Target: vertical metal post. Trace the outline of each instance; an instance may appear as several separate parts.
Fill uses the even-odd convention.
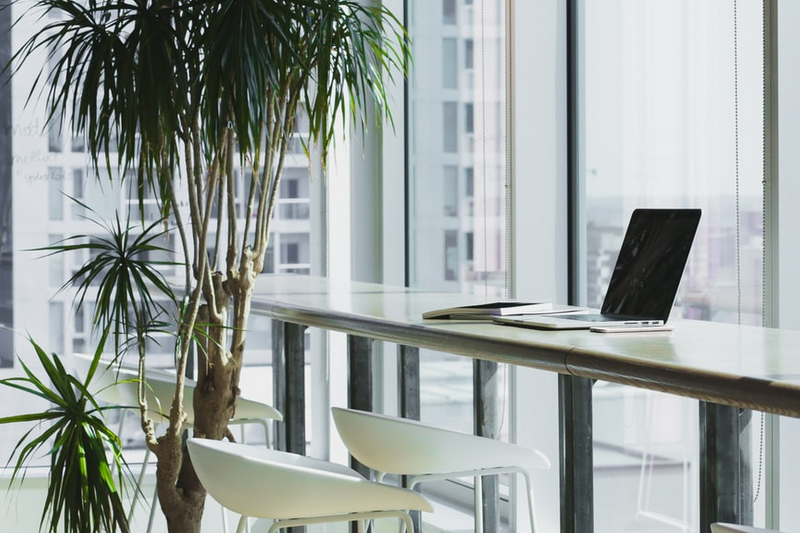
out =
[[[14,140],[12,110],[12,85],[9,80],[13,69],[0,72],[0,301],[13,303],[14,265],[15,256],[12,252],[15,248],[14,233],[12,212],[15,208],[13,204],[13,189],[15,180],[13,174],[13,144]],[[0,310],[0,327],[0,342],[0,367],[9,368],[14,366],[14,336],[10,333],[14,327],[14,306],[3,306]],[[0,66],[9,64],[13,53],[11,42],[13,20],[10,9],[0,9]]]
[[[748,525],[753,523],[752,478],[752,470],[750,456],[749,424],[752,417],[752,411],[700,401],[700,531],[709,531],[711,523],[719,521]]]
[[[495,439],[499,437],[499,431],[502,422],[498,402],[500,390],[498,371],[498,364],[490,361],[474,360],[473,364],[474,398],[474,416],[475,434],[489,438]],[[499,494],[499,481],[497,476],[490,476],[483,479],[482,511],[484,532],[500,531]]]
[[[273,320],[273,382],[276,408],[282,412],[284,417],[283,424],[278,424],[275,432],[276,448],[294,453],[304,455],[306,450],[305,423],[305,326]]]
[[[285,323],[285,356],[286,366],[285,371],[286,393],[286,400],[284,416],[286,431],[286,450],[295,453],[302,455],[306,454],[305,413],[305,326],[295,324]]]
[[[350,408],[367,411],[372,411],[373,407],[372,356],[372,339],[352,335],[348,335],[348,404]],[[366,477],[370,477],[370,470],[351,457],[351,466]]]
[[[306,455],[305,421],[305,326],[273,320],[272,324],[273,366],[273,381],[275,406],[283,415],[283,424],[275,424],[275,449]],[[303,526],[289,528],[289,533],[304,533],[307,529]]]
[[[399,413],[401,417],[416,420],[421,420],[420,360],[420,348],[398,345],[398,379]],[[410,513],[415,531],[422,531],[421,514],[418,510]],[[408,488],[408,477],[403,475],[402,485]]]
[[[348,407],[359,410],[372,411],[373,407],[372,352],[373,339],[351,335],[348,335]],[[351,456],[349,466],[371,480],[371,470]],[[352,523],[350,529],[352,533],[358,532],[357,524]]]
[[[272,342],[273,393],[273,405],[280,412],[284,414],[286,410],[285,406],[286,400],[286,390],[284,377],[285,373],[284,338],[284,322],[273,319],[271,324]],[[286,435],[285,422],[274,424],[273,441],[273,447],[277,450],[286,450]]]
[[[399,413],[401,417],[420,421],[421,411],[420,374],[420,355],[419,348],[400,345],[398,347],[398,375]]]
[[[593,503],[592,393],[593,380],[565,375],[559,375],[559,414],[561,505],[561,533],[591,533],[594,528]]]

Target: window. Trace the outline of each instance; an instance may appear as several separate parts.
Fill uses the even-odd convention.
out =
[[[83,169],[73,169],[72,174],[73,188],[72,197],[83,202],[84,196],[84,174]],[[70,212],[71,210],[73,220],[81,220],[85,215],[85,209],[82,205],[70,200]]]
[[[284,244],[283,257],[283,262],[289,264],[294,264],[299,262],[299,247],[298,243],[294,243],[290,242]]]
[[[448,25],[455,25],[457,20],[456,4],[456,0],[443,0],[442,4],[443,8],[442,12],[443,16],[443,24]]]
[[[305,165],[304,167],[288,167],[284,168],[280,186],[280,198],[278,201],[278,211],[280,220],[308,220],[310,216],[310,186],[308,169]]]
[[[69,357],[71,350],[93,350],[89,309],[73,319],[68,294],[54,298],[58,288],[74,273],[85,257],[56,255],[46,259],[35,253],[23,250],[52,243],[56,235],[86,234],[88,239],[102,230],[81,220],[85,210],[72,202],[68,196],[80,199],[97,212],[98,219],[113,220],[118,210],[123,224],[128,211],[134,221],[140,207],[135,193],[119,188],[119,178],[93,175],[85,154],[86,138],[75,136],[58,122],[48,123],[44,100],[33,98],[28,106],[24,100],[40,67],[30,62],[7,85],[5,74],[0,72],[0,184],[14,185],[13,197],[0,185],[0,220],[14,208],[15,220],[22,213],[21,223],[10,227],[0,222],[0,326],[0,367],[11,367],[18,353],[24,354],[27,349],[25,335],[11,334],[5,327],[31,334],[48,352],[54,351]],[[297,118],[297,134],[286,161],[286,205],[279,202],[271,229],[271,240],[264,271],[309,273],[311,267],[310,240],[310,207],[309,163],[303,148],[301,135],[308,133],[308,118],[302,112]],[[31,35],[38,33],[57,11],[49,11],[44,18],[26,17],[15,23],[24,8],[16,7],[0,10],[0,64],[5,65],[10,59],[12,41],[22,43]],[[20,430],[16,425],[0,426],[0,455],[9,456]],[[148,344],[148,350],[163,357],[157,364],[170,366],[169,342]],[[155,198],[146,198],[143,205],[148,223],[157,220],[161,214]],[[13,397],[0,390],[0,402],[4,405],[3,416],[21,412]],[[235,184],[237,216],[244,217],[243,207],[247,192],[239,179]],[[259,352],[258,365],[266,365],[271,345],[255,347],[262,338],[257,338],[247,349]],[[330,180],[347,180],[345,176],[331,164],[328,176]],[[134,172],[125,185],[136,184]],[[261,378],[268,369],[254,369]],[[31,273],[12,278],[12,272]],[[112,141],[111,158],[115,160],[115,147]],[[263,393],[263,382],[259,382],[258,395]],[[258,327],[265,327],[264,322],[254,321]],[[47,59],[51,66],[58,56]],[[245,165],[238,172],[250,172]],[[20,98],[11,98],[12,89]],[[31,205],[41,205],[41,209],[31,209]],[[172,266],[164,266],[169,271],[177,269]]]
[[[51,123],[49,124],[47,129],[48,133],[48,148],[49,152],[54,153],[58,153],[62,152],[63,148],[63,140],[61,134],[61,129],[60,125]]]
[[[445,270],[444,279],[448,281],[454,281],[458,280],[459,257],[458,244],[458,233],[454,230],[445,230],[444,249],[444,258]]]
[[[281,198],[299,198],[299,182],[295,179],[282,179],[281,187],[282,189]]]
[[[444,213],[446,216],[453,217],[458,216],[458,204],[459,200],[458,187],[458,166],[446,166],[444,169]]]
[[[62,189],[64,178],[64,169],[57,167],[50,167],[47,174],[49,219],[54,221],[63,220],[64,216],[64,203]]]
[[[445,89],[458,89],[458,77],[457,40],[454,38],[444,38],[442,41],[442,87]]]
[[[444,152],[453,153],[458,152],[458,127],[457,104],[453,102],[444,102],[442,105],[443,119],[443,133],[442,144]]]
[[[579,198],[586,248],[583,260],[581,302],[599,308],[631,210],[637,207],[701,207],[703,216],[672,316],[760,325],[761,321],[763,247],[762,208],[763,149],[762,2],[689,2],[621,0],[588,0],[582,3],[580,95],[581,144],[579,174],[585,197]],[[669,524],[691,530],[698,520],[694,483],[698,466],[697,402],[601,382],[594,386],[595,521],[597,530],[620,530],[637,516],[646,517],[650,525]],[[618,483],[629,470],[639,471],[633,490],[624,492]],[[647,498],[658,491],[675,495],[672,499]]]
[[[71,151],[77,153],[81,153],[85,151],[85,144],[86,144],[84,136],[77,136],[73,135],[71,141]]]
[[[478,294],[491,298],[504,297],[505,233],[505,210],[495,206],[504,204],[506,169],[499,161],[505,161],[505,117],[496,115],[498,109],[505,109],[505,55],[502,48],[493,45],[482,47],[486,42],[505,42],[505,16],[495,17],[495,13],[505,13],[505,0],[485,0],[486,19],[473,14],[472,1],[445,2],[458,16],[437,24],[430,14],[432,2],[428,0],[406,0],[414,60],[410,77],[407,112],[409,190],[408,245],[408,282],[411,287]],[[473,362],[450,354],[421,350],[420,357],[421,417],[424,422],[469,432],[473,431]],[[455,483],[435,488],[438,495],[455,504],[460,499]],[[487,125],[486,130],[475,132],[475,120]],[[452,529],[452,524],[441,523],[442,530]],[[442,53],[429,53],[441,45]],[[487,93],[477,88],[492,87]],[[485,70],[475,69],[476,64],[484,66]],[[485,53],[476,58],[477,49]]]
[[[281,267],[280,272],[299,272],[298,267],[301,268],[301,271],[307,274],[309,269],[310,247],[309,235],[304,233],[283,233],[279,235],[280,263]]]

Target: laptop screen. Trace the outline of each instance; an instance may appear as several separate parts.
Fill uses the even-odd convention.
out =
[[[601,310],[602,314],[613,314],[628,317],[653,318],[666,321],[671,311],[699,222],[701,213],[700,209],[635,209],[632,215],[616,263]]]

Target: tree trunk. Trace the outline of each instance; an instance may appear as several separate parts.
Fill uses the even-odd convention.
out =
[[[206,356],[197,368],[197,383],[191,399],[185,397],[183,401],[192,401],[194,416],[192,431],[194,437],[220,440],[228,435],[228,423],[235,415],[246,332],[255,277],[252,273],[252,258],[247,258],[246,274],[227,281],[226,291],[220,284],[216,293],[219,298],[232,303],[233,316],[232,327],[227,326],[227,312],[224,306],[218,313],[204,314],[204,319],[211,323],[215,321],[211,316],[216,316],[223,323],[209,325],[206,330],[207,339],[199,351]],[[181,436],[173,437],[169,433],[160,439],[156,453],[158,458],[157,473],[157,487],[161,509],[167,519],[168,531],[172,533],[200,533],[201,523],[206,495],[206,491],[197,477]],[[226,349],[229,342],[232,349]]]
[[[170,533],[200,533],[206,495],[206,491],[200,483],[195,474],[184,448],[182,454],[176,458],[163,458],[159,457],[156,476],[159,504],[167,522],[167,528]],[[180,474],[176,483],[171,473],[174,465],[170,462],[176,459],[180,462]]]

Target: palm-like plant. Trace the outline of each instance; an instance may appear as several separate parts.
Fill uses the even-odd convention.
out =
[[[9,463],[17,457],[10,482],[24,475],[25,468],[40,450],[48,452],[50,465],[48,490],[40,524],[54,533],[62,526],[65,532],[92,532],[129,531],[126,517],[118,487],[122,485],[123,465],[119,438],[106,425],[103,411],[119,407],[100,406],[89,390],[100,353],[96,354],[95,363],[83,381],[68,373],[57,354],[49,355],[32,340],[30,341],[47,378],[42,380],[21,360],[24,376],[0,380],[0,385],[7,386],[43,399],[51,406],[44,411],[0,418],[0,424],[13,423],[36,423],[21,439],[9,459]],[[111,453],[113,464],[118,475],[118,484],[114,480],[106,449]]]
[[[37,0],[37,7],[57,15],[13,57],[18,69],[40,50],[47,50],[55,69],[41,71],[34,87],[45,92],[50,120],[68,122],[76,135],[84,135],[97,170],[119,168],[121,175],[132,174],[141,200],[148,193],[158,197],[164,217],[172,221],[186,261],[183,292],[188,296],[175,325],[177,380],[169,427],[164,435],[156,436],[142,406],[147,445],[158,458],[157,482],[159,497],[170,531],[198,531],[205,493],[181,448],[183,425],[183,380],[192,344],[200,355],[194,397],[195,435],[221,439],[235,410],[253,288],[258,274],[262,272],[282,170],[299,113],[304,114],[310,130],[303,144],[320,152],[323,163],[334,138],[334,123],[342,119],[366,133],[369,108],[378,107],[377,116],[389,116],[386,86],[393,73],[404,73],[409,54],[401,24],[386,8],[368,1],[338,0],[224,0],[216,2],[169,0]],[[243,213],[235,212],[236,169],[245,177]],[[101,296],[98,306],[110,306],[116,293]],[[114,313],[97,313],[101,321],[115,320]]]

